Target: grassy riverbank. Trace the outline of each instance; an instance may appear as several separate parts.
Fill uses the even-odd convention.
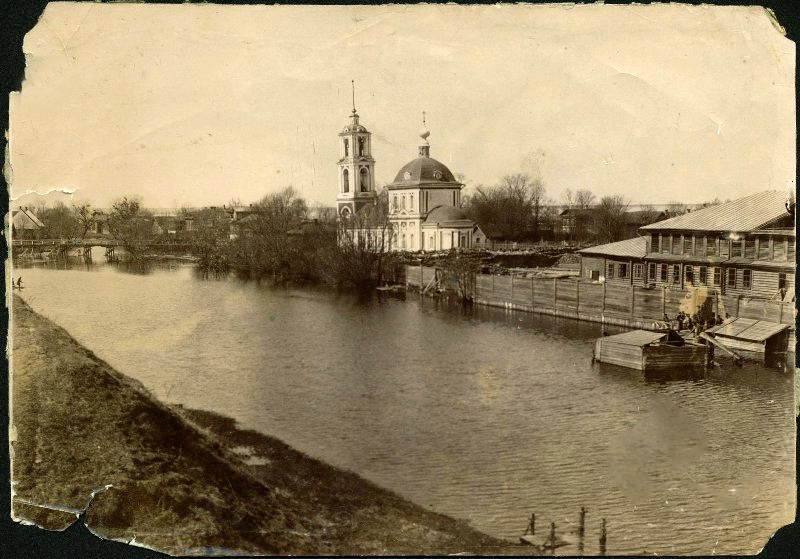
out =
[[[67,332],[36,313],[15,294],[12,318],[12,418],[16,439],[13,443],[14,515],[52,529],[65,529],[84,509],[87,526],[103,537],[129,540],[174,554],[203,553],[211,548],[243,551],[255,554],[437,554],[463,552],[487,554],[508,553],[512,549],[506,543],[473,530],[466,523],[428,511],[349,472],[340,470],[304,455],[272,437],[238,429],[233,420],[205,412],[167,406],[154,399],[141,384],[116,371],[70,337]]]

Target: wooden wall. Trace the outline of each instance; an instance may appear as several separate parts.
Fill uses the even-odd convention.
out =
[[[595,283],[576,278],[530,278],[482,274],[477,274],[471,284],[473,299],[478,303],[590,320],[612,321],[619,324],[661,321],[665,310],[672,319],[692,295],[692,289],[667,289],[605,283]],[[794,325],[794,303],[756,299],[735,294],[717,296],[720,316],[742,317]],[[435,267],[406,266],[406,283],[424,290],[436,273]],[[457,284],[455,279],[440,274],[440,281],[452,290]],[[787,278],[791,290],[794,276]]]

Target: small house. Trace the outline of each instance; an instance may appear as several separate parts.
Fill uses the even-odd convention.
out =
[[[702,368],[705,363],[705,346],[697,344],[687,344],[677,332],[670,330],[663,332],[654,332],[642,330],[636,330],[619,334],[597,338],[592,360],[638,370],[648,373],[661,373],[681,370]]]
[[[728,348],[735,350],[747,357],[762,361],[768,360],[769,356],[784,355],[787,349],[787,344],[789,333],[789,325],[744,318],[734,318],[712,328],[707,331],[718,341]]]
[[[44,229],[44,224],[40,221],[31,208],[24,206],[12,211],[12,239],[25,240],[39,239],[43,235]]]

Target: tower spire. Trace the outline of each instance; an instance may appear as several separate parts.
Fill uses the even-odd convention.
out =
[[[422,113],[423,119],[423,128],[419,135],[422,141],[419,146],[419,155],[425,157],[429,157],[430,150],[430,146],[427,139],[431,132],[427,129],[426,120],[426,113],[423,109]]]
[[[352,113],[356,115],[355,98],[355,93],[354,80],[351,80],[352,94]]]

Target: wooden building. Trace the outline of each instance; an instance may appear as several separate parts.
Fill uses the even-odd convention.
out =
[[[644,260],[646,253],[646,240],[643,236],[588,248],[578,251],[581,256],[580,269],[580,277],[585,280],[616,284],[646,286]]]
[[[746,357],[769,361],[770,357],[778,354],[785,359],[782,354],[787,345],[789,325],[744,318],[735,318],[708,330],[715,338],[726,346],[737,351]]]
[[[582,281],[645,289],[656,288],[663,293],[662,313],[652,312],[652,318],[660,319],[663,313],[673,316],[679,309],[692,315],[710,300],[714,314],[721,317],[742,315],[781,323],[792,319],[784,314],[784,306],[795,302],[795,236],[793,208],[787,208],[785,195],[781,192],[768,191],[725,203],[701,209],[640,228],[640,237],[579,250],[581,257],[580,276]],[[753,309],[766,302],[774,311],[753,314]]]
[[[670,288],[706,287],[725,295],[790,301],[794,294],[795,268],[795,241],[794,218],[786,208],[784,193],[769,191],[685,214],[639,228],[641,237],[581,250],[581,278],[597,281],[655,287],[666,286]]]
[[[32,208],[25,206],[11,211],[11,226],[13,239],[23,240],[38,239],[42,237],[44,229],[44,225],[35,214]]]
[[[795,240],[794,217],[787,207],[785,193],[778,191],[767,191],[685,214],[640,228],[646,243],[645,263],[647,285],[665,285],[678,287],[707,286],[724,295],[780,300],[794,296],[795,268]]]
[[[652,373],[701,368],[704,364],[706,347],[696,344],[687,344],[675,331],[657,332],[641,330],[632,331],[597,339],[592,358],[599,362],[607,363]]]

